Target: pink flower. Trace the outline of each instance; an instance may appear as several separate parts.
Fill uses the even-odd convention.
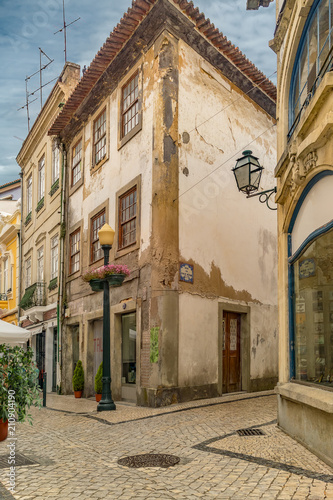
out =
[[[122,264],[108,264],[96,269],[87,270],[82,276],[83,281],[88,282],[94,279],[104,279],[107,275],[121,274],[126,276],[130,276],[130,272],[127,266]]]

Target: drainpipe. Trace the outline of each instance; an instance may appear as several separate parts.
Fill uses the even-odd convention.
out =
[[[21,171],[19,175],[20,175],[21,181],[21,208],[20,213],[21,211],[20,224],[20,231],[18,232],[19,248],[19,275],[18,296],[17,309],[18,321],[18,325],[20,325],[21,321],[20,323],[21,309],[20,304],[22,296],[21,295],[22,273],[22,245],[23,223],[23,172]]]
[[[62,161],[61,184],[61,199],[60,222],[60,255],[59,280],[57,310],[57,335],[58,337],[57,342],[58,346],[57,381],[57,389],[60,394],[61,382],[62,352],[62,337],[63,309],[64,285],[64,263],[65,241],[66,230],[65,227],[65,201],[66,179],[67,155],[65,144],[62,144]]]

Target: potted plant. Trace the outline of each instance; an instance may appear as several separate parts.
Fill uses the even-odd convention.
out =
[[[130,271],[126,265],[118,264],[107,264],[109,265],[104,265],[96,269],[92,269],[85,272],[82,276],[82,280],[89,283],[93,291],[98,291],[103,290],[104,286],[105,280],[107,280],[110,286],[116,287],[117,286],[121,286],[125,278],[130,275]]]
[[[26,351],[21,347],[2,344],[0,346],[0,441],[6,439],[8,430],[8,423],[23,422],[27,419],[32,425],[32,416],[26,411],[32,406],[41,407],[41,391],[38,386],[38,370],[33,359],[33,350],[29,347]]]
[[[97,402],[99,402],[101,400],[102,394],[102,383],[103,367],[103,363],[102,361],[99,367],[95,376],[95,381],[94,385],[95,389],[95,397]]]
[[[83,363],[79,360],[75,368],[72,381],[73,382],[73,386],[75,398],[81,398],[84,387],[84,372],[82,364]]]

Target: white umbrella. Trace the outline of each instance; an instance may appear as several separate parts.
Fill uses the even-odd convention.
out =
[[[31,332],[25,329],[15,325],[9,323],[2,320],[0,320],[0,344],[5,344],[15,345],[22,344],[28,341],[31,336]]]

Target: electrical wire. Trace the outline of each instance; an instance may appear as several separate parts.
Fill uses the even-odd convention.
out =
[[[176,201],[195,187],[203,181],[210,176],[237,155],[239,155],[245,150],[253,143],[258,140],[261,136],[265,134],[274,127],[276,126],[276,123],[272,125],[251,141],[246,145],[244,146],[238,151],[231,156],[213,170],[181,194],[176,198],[172,201],[174,202]]]

